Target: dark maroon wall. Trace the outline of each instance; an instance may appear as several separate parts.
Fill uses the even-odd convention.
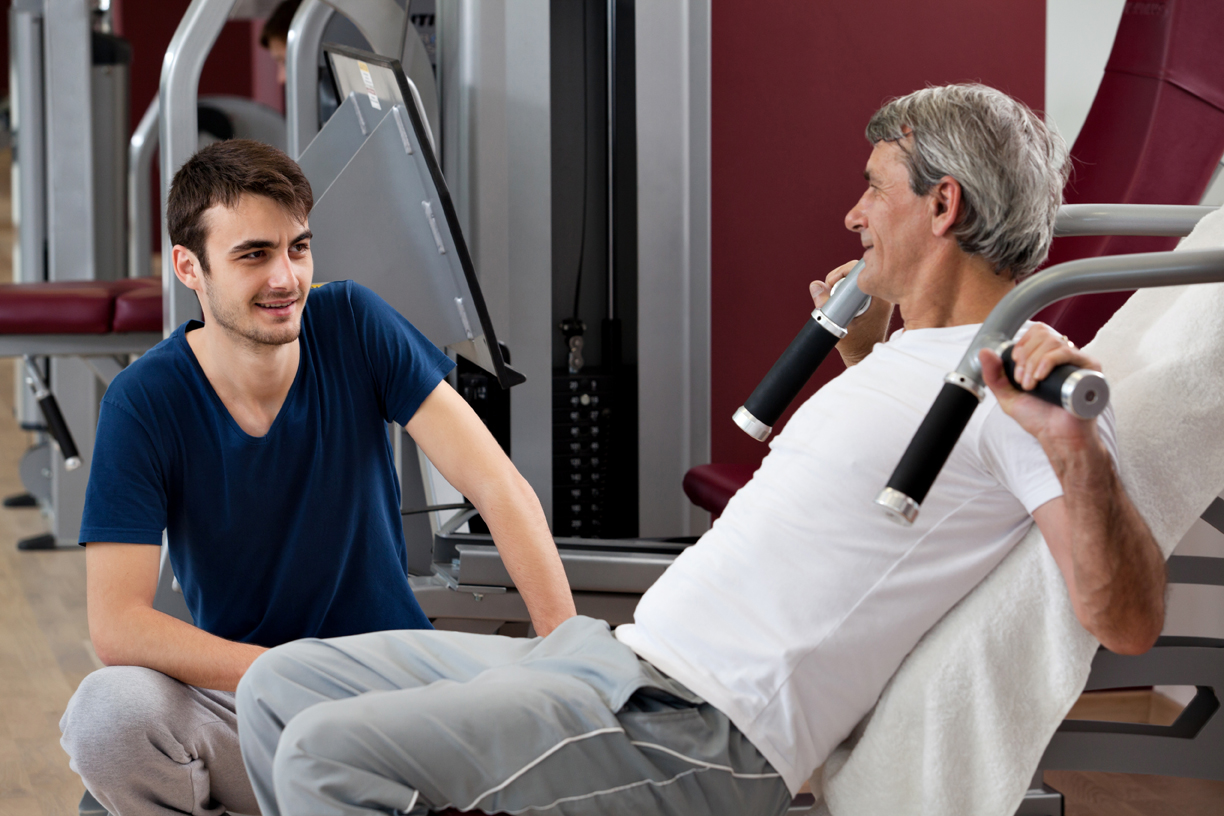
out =
[[[845,3],[784,0],[749,9],[742,3],[713,0],[712,45],[712,370],[712,461],[756,463],[768,449],[741,432],[729,419],[805,321],[812,308],[807,283],[859,254],[859,238],[844,229],[843,218],[863,190],[862,171],[871,149],[862,134],[868,118],[884,100],[932,84],[973,80],[993,85],[1040,109],[1044,103],[1045,0],[994,1],[942,0]],[[825,382],[842,369],[834,353],[812,382]],[[816,389],[811,383],[795,405]]]
[[[191,0],[116,0],[112,5],[115,31],[128,40],[132,48],[130,111],[132,129],[137,125],[149,104],[158,94],[164,54]],[[253,21],[233,21],[226,24],[206,60],[199,84],[199,94],[226,94],[251,98],[257,96],[253,64],[258,47],[254,32],[262,25]],[[154,207],[152,237],[155,252],[160,250],[160,207]],[[160,185],[158,169],[155,165],[153,176],[154,201],[158,200]]]
[[[189,0],[122,0],[121,4],[113,3],[116,32],[125,37],[132,46],[131,87],[131,122],[133,129],[158,91],[164,55],[172,37],[189,4]],[[227,94],[252,97],[252,71],[253,49],[251,29],[260,24],[250,21],[234,21],[226,24],[206,61],[201,77],[199,92],[203,94]]]

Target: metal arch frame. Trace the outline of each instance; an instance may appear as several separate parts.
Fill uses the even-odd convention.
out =
[[[324,32],[336,9],[321,0],[305,0],[296,12],[287,35],[286,54],[286,102],[287,152],[292,159],[298,159],[311,139],[319,132],[319,105],[314,81],[317,76],[317,62]]]
[[[176,172],[196,152],[198,136],[197,102],[199,82],[204,63],[223,27],[235,9],[236,0],[192,0],[172,39],[164,57],[159,90],[160,119],[159,126],[161,185],[161,205],[163,217],[170,184]],[[377,52],[398,58],[403,47],[407,14],[391,0],[327,0],[327,4],[350,19]],[[200,316],[198,303],[193,295],[173,274],[171,253],[162,252],[163,307],[163,332],[166,337],[186,319]],[[303,36],[297,47],[295,68],[299,69],[306,40]],[[170,246],[164,216],[162,220],[162,246]],[[295,79],[301,78],[295,69]]]
[[[236,0],[192,0],[172,39],[164,57],[159,92],[160,111],[159,126],[161,184],[162,246],[171,247],[165,219],[166,205],[170,184],[179,168],[195,153],[198,146],[197,98],[199,82],[204,63],[232,10]],[[179,282],[173,272],[171,252],[163,251],[162,256],[163,315],[163,333],[167,338],[180,323],[200,316],[199,306],[192,292]]]

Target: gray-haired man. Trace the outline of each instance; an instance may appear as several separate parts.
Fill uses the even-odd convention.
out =
[[[994,396],[975,414],[911,529],[897,526],[873,511],[872,500],[984,317],[1015,283],[1045,260],[1067,170],[1066,145],[1025,106],[992,89],[972,85],[925,89],[882,107],[868,125],[867,190],[845,218],[862,237],[866,265],[858,284],[876,300],[838,348],[851,367],[797,410],[751,482],[734,497],[711,531],[681,556],[641,600],[633,623],[611,632],[599,622],[575,617],[542,640],[518,641],[444,633],[384,633],[282,646],[258,659],[238,689],[242,751],[264,814],[427,812],[449,808],[512,813],[780,813],[792,795],[874,703],[887,680],[920,636],[999,562],[1035,519],[1060,566],[1080,622],[1112,650],[1141,653],[1154,643],[1163,619],[1163,562],[1151,535],[1120,486],[1112,464],[1112,415],[1084,422],[1006,384],[998,357],[983,352],[982,365]],[[1036,324],[1021,337],[1015,353],[1021,382],[1029,389],[1057,364],[1096,365],[1057,334]],[[893,303],[902,310],[906,328],[883,341]],[[849,264],[811,287],[818,305]]]

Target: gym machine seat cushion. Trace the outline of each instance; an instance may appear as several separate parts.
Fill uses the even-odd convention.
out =
[[[19,335],[62,334],[103,334],[115,331],[157,331],[161,329],[160,304],[160,279],[150,277],[115,281],[69,281],[37,283],[0,284],[0,334]],[[124,324],[128,328],[116,329],[114,322],[117,310],[117,300],[131,297],[136,303],[124,306]],[[157,311],[156,319],[150,321],[149,295],[154,295]]]
[[[759,465],[733,464],[706,464],[693,467],[686,474],[683,480],[683,489],[693,504],[712,513],[715,518],[720,515],[729,500],[743,485],[747,483]]]
[[[132,332],[157,332],[163,329],[162,306],[162,290],[159,281],[155,281],[155,285],[140,286],[122,294],[115,298],[114,306],[113,331],[117,333]]]
[[[0,334],[101,334],[110,332],[114,297],[104,285],[89,281],[24,284],[12,284],[0,285]]]
[[[1224,38],[1224,4],[1216,0],[1171,0],[1161,3],[1127,3],[1105,71],[1088,116],[1072,148],[1073,172],[1065,192],[1066,203],[1199,204],[1224,152],[1224,71],[1220,70],[1217,44]],[[1036,316],[1083,346],[1130,295],[1129,291],[1083,295],[1054,304]],[[1050,252],[1050,265],[1088,257],[1170,250],[1178,243],[1176,238],[1119,236],[1056,238]]]

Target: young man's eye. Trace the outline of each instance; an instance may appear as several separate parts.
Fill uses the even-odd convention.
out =
[[[295,245],[294,250],[297,252],[308,252],[310,247],[308,243],[302,243]]]

